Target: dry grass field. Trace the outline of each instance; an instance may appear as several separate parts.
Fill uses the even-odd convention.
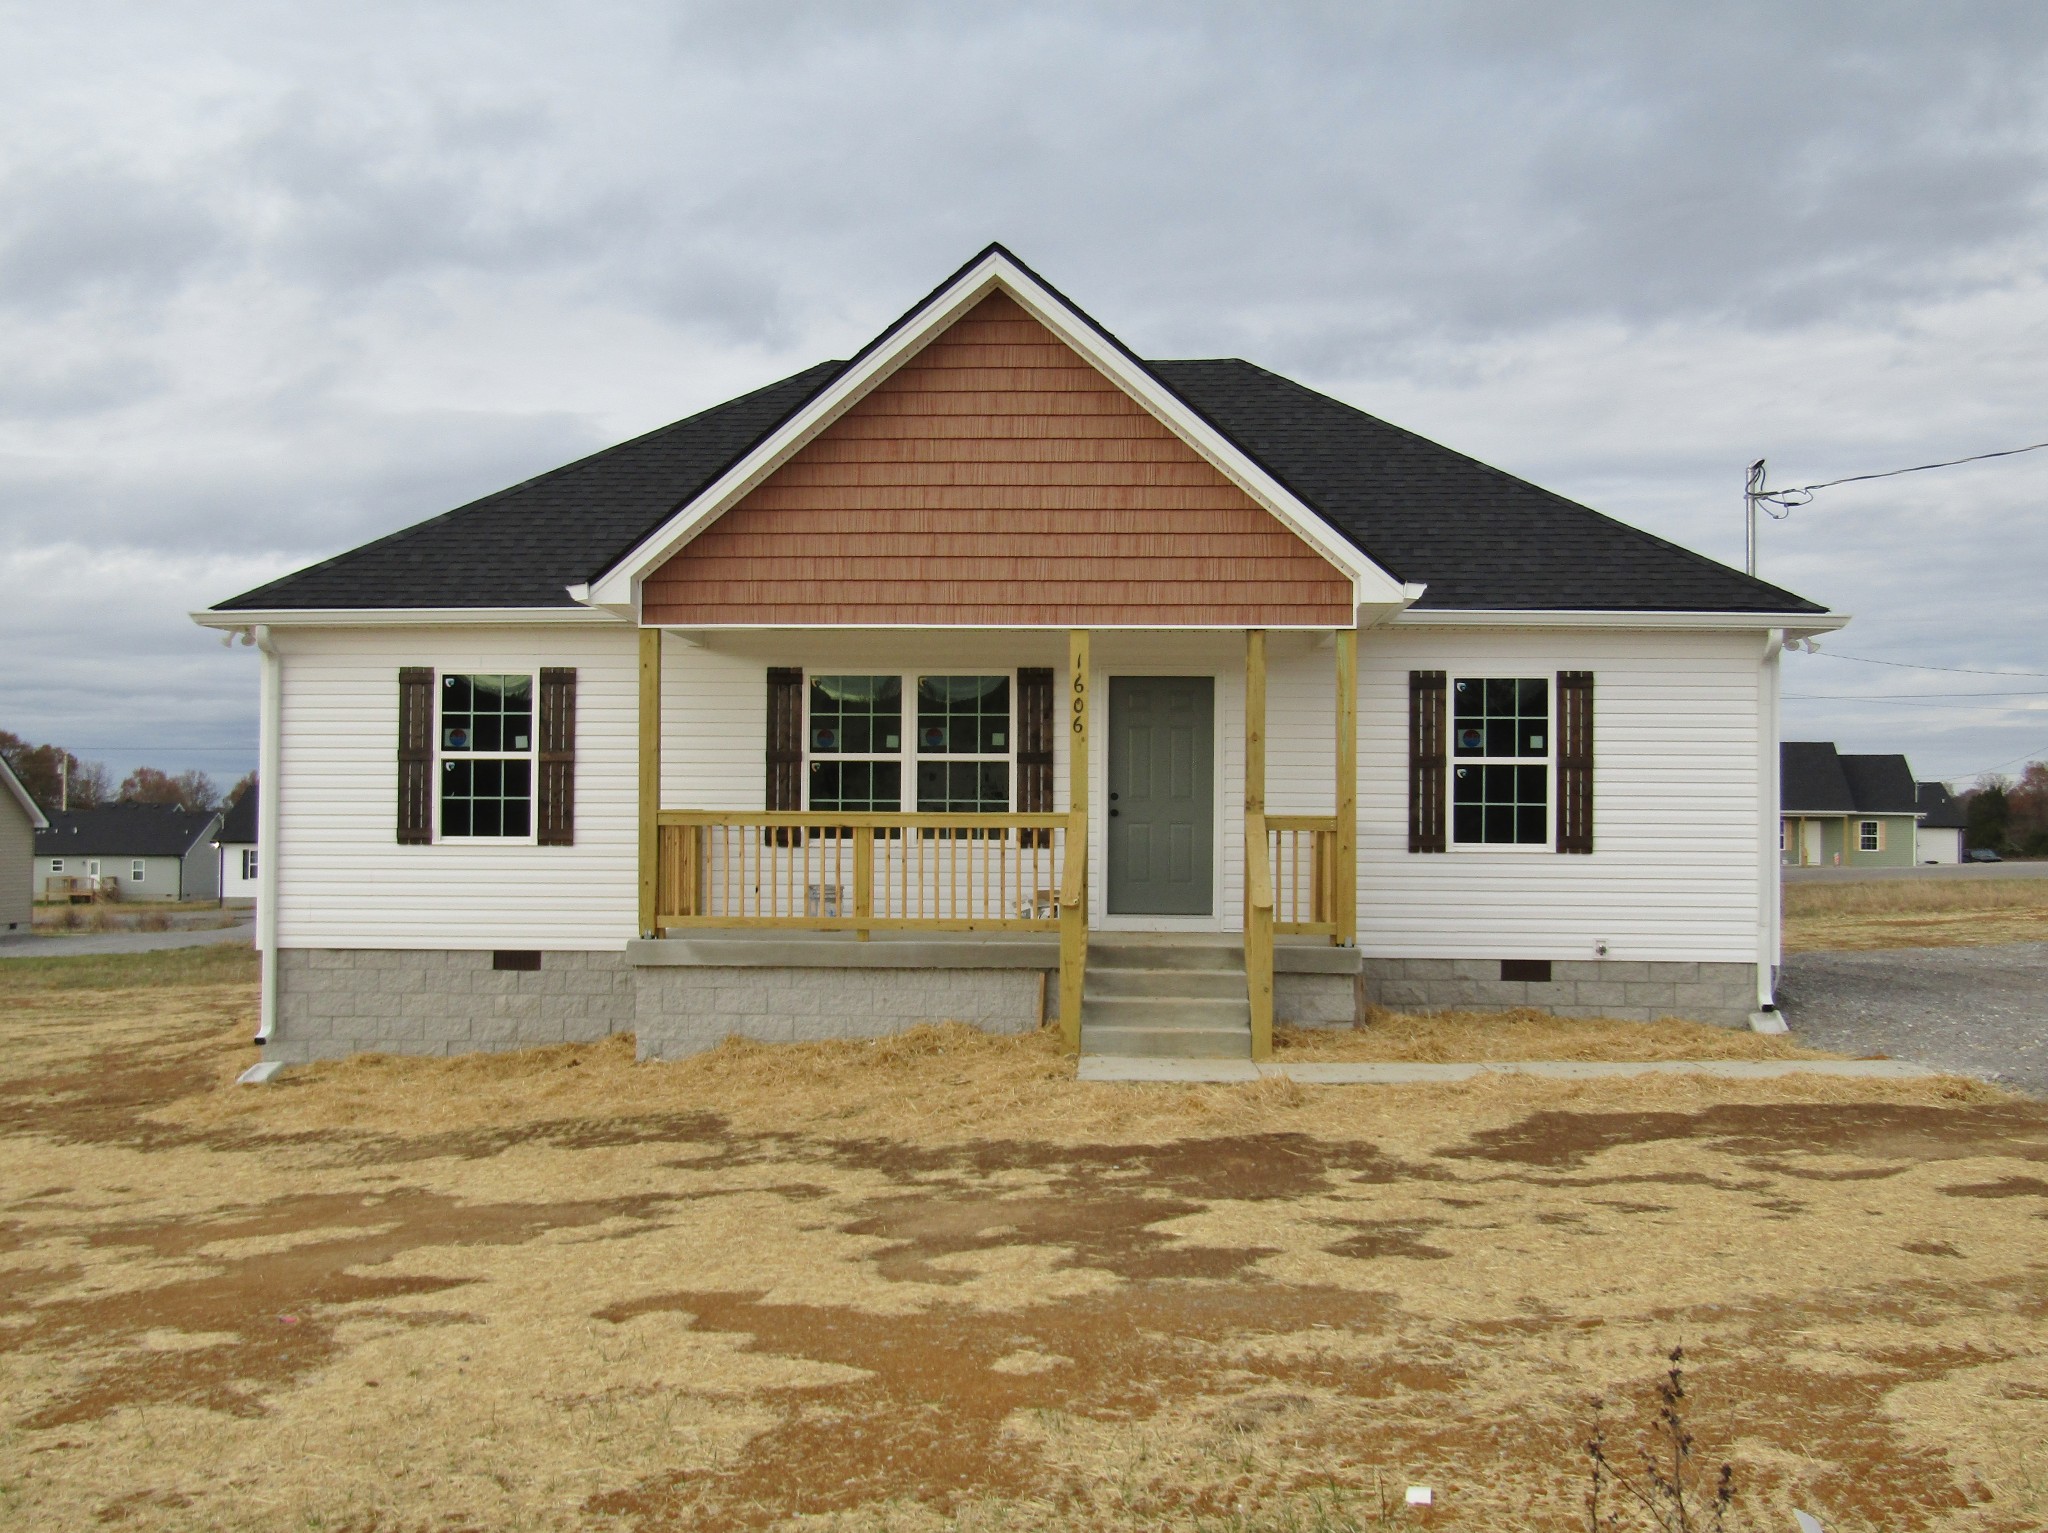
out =
[[[442,1061],[357,1060],[242,1089],[254,995],[246,954],[201,951],[0,966],[0,1526],[29,1528],[422,1530],[595,1529],[1566,1529],[1584,1526],[1585,1441],[1600,1396],[1610,1453],[1631,1463],[1665,1351],[1682,1341],[1703,1472],[1734,1465],[1738,1527],[1790,1531],[1796,1505],[1837,1533],[2048,1526],[2048,1110],[1968,1082],[1493,1081],[1386,1088],[1082,1086],[1050,1042],[931,1028],[873,1045],[726,1048],[674,1065],[636,1066],[628,1042]],[[1384,1018],[1387,1048],[1431,1046],[1415,1024]],[[1402,1506],[1405,1485],[1431,1485],[1432,1509]]]
[[[1931,946],[1973,946],[2048,939],[2048,880],[1988,878],[1984,881],[1903,879],[1787,884],[1783,892],[1783,940],[1785,952]]]

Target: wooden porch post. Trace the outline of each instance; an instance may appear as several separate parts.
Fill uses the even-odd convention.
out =
[[[1069,638],[1069,811],[1060,899],[1060,1021],[1064,1044],[1069,1051],[1078,1052],[1081,1041],[1081,1013],[1088,939],[1088,851],[1090,636],[1087,630],[1071,630]]]
[[[1356,832],[1357,798],[1357,630],[1353,628],[1341,630],[1336,634],[1336,832],[1335,907],[1333,914],[1337,928],[1332,940],[1335,945],[1356,946],[1358,930]]]
[[[656,936],[659,842],[658,814],[660,807],[661,759],[660,715],[661,711],[661,629],[643,627],[639,632],[638,769],[638,925],[642,937]]]
[[[1271,1058],[1273,1017],[1273,935],[1274,905],[1265,820],[1266,756],[1266,633],[1255,629],[1246,632],[1245,757],[1245,900],[1244,941],[1251,1020],[1252,1059],[1262,1061]]]

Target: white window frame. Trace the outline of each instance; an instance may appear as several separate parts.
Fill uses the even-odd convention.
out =
[[[1555,674],[1532,675],[1511,669],[1485,673],[1452,673],[1447,677],[1446,710],[1447,761],[1445,791],[1446,843],[1452,852],[1525,855],[1549,853],[1555,851],[1557,778],[1556,764],[1557,682]],[[1456,749],[1456,688],[1461,681],[1483,683],[1488,680],[1542,681],[1546,686],[1547,710],[1544,756],[1460,757]],[[1456,770],[1461,766],[1539,766],[1545,769],[1545,825],[1542,840],[1535,842],[1460,841],[1456,835]]]
[[[497,670],[463,668],[437,672],[434,686],[432,783],[435,844],[474,846],[538,846],[538,761],[540,693],[537,669],[514,668]],[[529,762],[529,830],[524,836],[446,834],[442,828],[444,758],[452,761],[523,760]],[[448,677],[470,678],[483,675],[505,677],[526,676],[530,686],[529,750],[525,751],[444,751],[443,702]]]
[[[1878,853],[1884,850],[1883,824],[1881,820],[1873,819],[1860,819],[1858,823],[1857,838],[1857,849],[1859,853]]]
[[[131,883],[145,883],[146,862],[143,858],[131,859]]]
[[[241,848],[241,878],[245,881],[255,881],[258,876],[258,848],[252,846]]]
[[[813,763],[810,690],[813,676],[895,676],[899,679],[902,714],[899,752],[821,752],[818,760],[898,762],[901,788],[897,812],[916,813],[916,768],[921,759],[955,762],[1006,762],[1009,786],[1006,813],[1014,812],[1018,792],[1017,749],[1019,696],[1016,667],[963,666],[952,669],[929,665],[908,670],[889,667],[804,667],[802,671],[802,754],[799,766],[805,810],[810,813],[810,770]],[[1005,677],[1009,684],[1009,725],[1005,733],[1007,751],[990,753],[940,753],[926,759],[916,744],[917,684],[920,676],[956,676]]]
[[[62,875],[65,870],[65,858],[51,858],[49,872],[53,875]]]

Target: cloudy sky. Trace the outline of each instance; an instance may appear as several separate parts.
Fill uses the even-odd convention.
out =
[[[189,624],[186,611],[858,345],[986,241],[1001,238],[1146,356],[1240,355],[1714,556],[1740,563],[1743,467],[1767,456],[1773,484],[1797,484],[2048,440],[2047,10],[2037,5],[1613,5],[634,3],[0,3],[0,726],[124,769],[140,760],[232,778],[254,762],[254,662]],[[1909,753],[1921,775],[1958,778],[2048,755],[2048,452],[1831,491],[1762,534],[1763,574],[1857,617],[1819,656],[1787,659],[1786,734]]]

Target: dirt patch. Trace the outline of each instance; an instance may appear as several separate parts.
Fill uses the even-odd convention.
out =
[[[2038,1261],[2048,1110],[1957,1082],[1487,1081],[1393,1092],[1081,1086],[1049,1042],[930,1029],[880,1045],[722,1049],[700,1060],[642,1068],[622,1042],[474,1061],[358,1060],[257,1091],[228,1084],[246,1059],[251,993],[198,969],[189,985],[0,988],[0,1507],[23,1526],[433,1528],[1107,1529],[1415,1526],[1398,1488],[1432,1484],[1434,1528],[1563,1530],[1581,1525],[1581,1444],[1598,1394],[1618,1442],[1640,1436],[1662,1352],[1687,1342],[1703,1453],[1729,1457],[1756,1525],[1785,1527],[1798,1504],[1839,1532],[2036,1529],[2048,1516],[2048,1272]]]

